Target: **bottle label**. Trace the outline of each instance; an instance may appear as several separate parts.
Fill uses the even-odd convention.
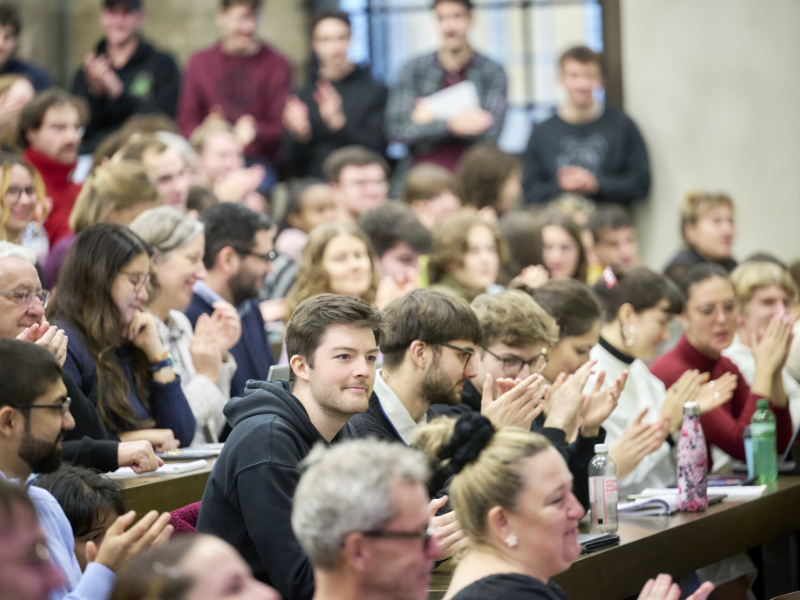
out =
[[[751,438],[762,437],[776,437],[776,423],[752,423],[750,427],[751,427]]]
[[[590,480],[590,504],[592,508],[592,520],[594,525],[603,525],[607,524],[611,516],[611,510],[615,512],[618,500],[617,478],[592,477]]]

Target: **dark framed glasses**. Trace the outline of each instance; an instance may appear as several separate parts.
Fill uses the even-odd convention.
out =
[[[546,348],[542,349],[539,355],[531,359],[526,361],[519,357],[513,356],[503,358],[493,352],[482,346],[481,348],[503,364],[503,374],[507,377],[516,377],[527,364],[531,373],[538,373],[547,365],[549,358],[546,352]]]
[[[457,351],[458,352],[466,355],[466,358],[462,359],[464,360],[463,368],[466,369],[475,352],[474,348],[464,348],[460,347],[447,343],[437,343],[436,345],[447,347]]]
[[[56,410],[61,411],[62,421],[66,420],[71,404],[71,398],[67,397],[61,404],[47,405],[17,404],[9,404],[12,408],[21,409],[39,409]]]

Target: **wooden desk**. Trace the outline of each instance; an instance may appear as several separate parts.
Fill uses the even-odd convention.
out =
[[[206,459],[208,466],[204,469],[176,475],[141,477],[126,480],[122,480],[125,489],[123,493],[127,509],[136,511],[139,518],[150,510],[171,511],[201,500],[209,476],[217,458]]]
[[[655,517],[624,517],[620,519],[620,545],[579,558],[569,570],[554,579],[573,600],[619,600],[638,595],[646,580],[662,572],[677,576],[689,574],[697,569],[800,530],[800,476],[784,476],[779,478],[776,489],[755,500],[738,502],[726,501],[710,508],[705,513],[679,513],[673,516]],[[445,562],[433,576],[429,600],[441,599],[449,584],[451,567]]]

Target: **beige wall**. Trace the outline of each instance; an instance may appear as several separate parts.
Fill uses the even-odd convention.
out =
[[[86,53],[92,50],[102,35],[99,20],[100,0],[18,0],[23,20],[23,32],[20,55],[31,58],[48,67],[56,79],[62,79],[61,73],[66,69],[69,81]],[[146,0],[147,18],[143,34],[157,46],[171,53],[182,65],[192,52],[214,43],[219,33],[213,20],[220,0]],[[306,36],[304,0],[268,0],[260,21],[259,30],[261,35],[289,58],[295,69],[295,79],[301,78],[308,58],[308,45]],[[65,8],[67,28],[66,48],[70,49],[66,57],[62,57],[57,39],[62,4]],[[48,40],[43,45],[39,40]]]
[[[741,260],[757,250],[771,251],[786,261],[800,258],[800,27],[800,3],[796,0],[771,0],[765,3],[748,0],[622,0],[622,51],[626,109],[638,123],[649,146],[654,176],[650,203],[638,215],[645,259],[652,266],[661,268],[679,245],[678,208],[683,192],[694,188],[729,191],[737,205],[737,238],[734,255]]]

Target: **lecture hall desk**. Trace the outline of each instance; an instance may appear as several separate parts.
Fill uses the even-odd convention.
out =
[[[215,462],[216,458],[205,459],[208,464],[206,468],[176,475],[143,477],[121,480],[124,487],[123,493],[127,510],[136,510],[138,518],[150,510],[171,511],[201,500],[208,478]]]
[[[647,579],[663,572],[678,576],[688,574],[699,568],[744,551],[764,545],[771,550],[764,559],[767,598],[797,589],[797,558],[794,532],[800,531],[800,476],[781,476],[776,489],[755,500],[737,502],[727,501],[711,507],[705,513],[679,513],[671,516],[620,518],[620,545],[579,558],[568,571],[554,578],[573,600],[619,600],[638,595]],[[431,582],[429,600],[436,600],[442,597],[449,583],[452,568],[447,561],[438,568]]]

